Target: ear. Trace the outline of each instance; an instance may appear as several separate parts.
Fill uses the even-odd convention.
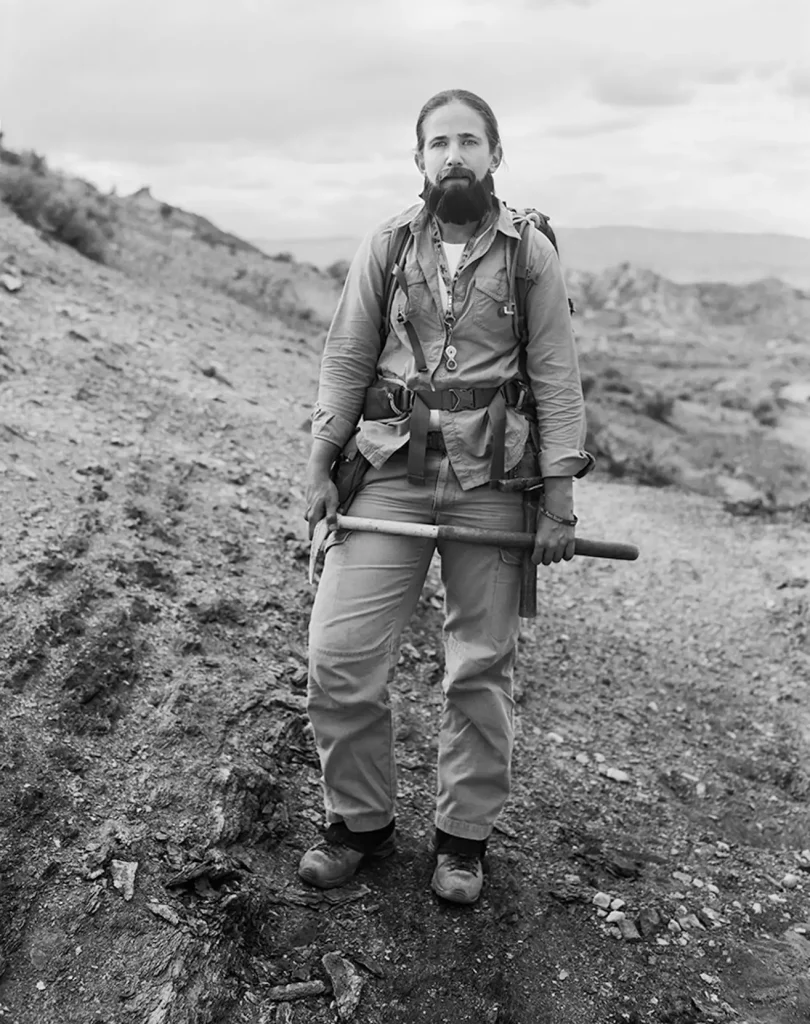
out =
[[[491,172],[497,171],[502,161],[503,156],[503,152],[500,142],[493,151],[490,163],[490,168]]]
[[[417,167],[421,174],[425,175],[425,163],[421,151],[415,149],[414,154],[414,161]]]

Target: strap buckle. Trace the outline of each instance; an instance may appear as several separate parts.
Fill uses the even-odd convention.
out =
[[[454,403],[448,411],[455,412],[461,408],[462,400],[456,388],[451,388],[447,389],[447,393],[451,395]]]
[[[498,315],[502,317],[515,316],[517,311],[515,301],[509,301],[498,307]]]
[[[508,404],[512,406],[518,413],[522,413],[526,405],[529,395],[529,388],[526,383],[519,379],[515,379],[506,383],[501,390]],[[513,389],[517,389],[517,393],[514,402],[511,400],[515,392]]]
[[[386,396],[390,407],[396,416],[400,416],[405,415],[411,412],[413,407],[413,392],[406,388],[400,389],[400,396],[405,398],[405,408],[400,408],[396,400],[393,390],[386,389]]]

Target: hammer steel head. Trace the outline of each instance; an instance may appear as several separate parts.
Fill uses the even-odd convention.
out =
[[[327,523],[324,517],[315,526],[311,542],[310,556],[309,561],[309,583],[314,585],[317,568],[328,533]]]

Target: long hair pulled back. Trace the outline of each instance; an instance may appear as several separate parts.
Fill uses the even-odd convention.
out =
[[[424,122],[431,113],[452,102],[461,102],[480,114],[484,121],[487,138],[492,151],[500,144],[500,134],[497,120],[490,106],[479,96],[467,90],[461,89],[449,89],[437,93],[426,102],[422,108],[417,119],[416,126],[417,149],[421,153],[425,145],[424,130]]]

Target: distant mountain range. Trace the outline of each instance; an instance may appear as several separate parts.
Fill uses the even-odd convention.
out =
[[[624,226],[588,228],[555,227],[563,261],[567,268],[598,273],[624,262],[651,270],[675,282],[726,282],[738,284],[768,278],[777,278],[797,288],[810,288],[810,239],[792,235],[706,232],[685,232]],[[351,259],[359,241],[359,238],[255,239],[252,243],[267,253],[290,252],[298,261],[326,267],[338,260]]]

